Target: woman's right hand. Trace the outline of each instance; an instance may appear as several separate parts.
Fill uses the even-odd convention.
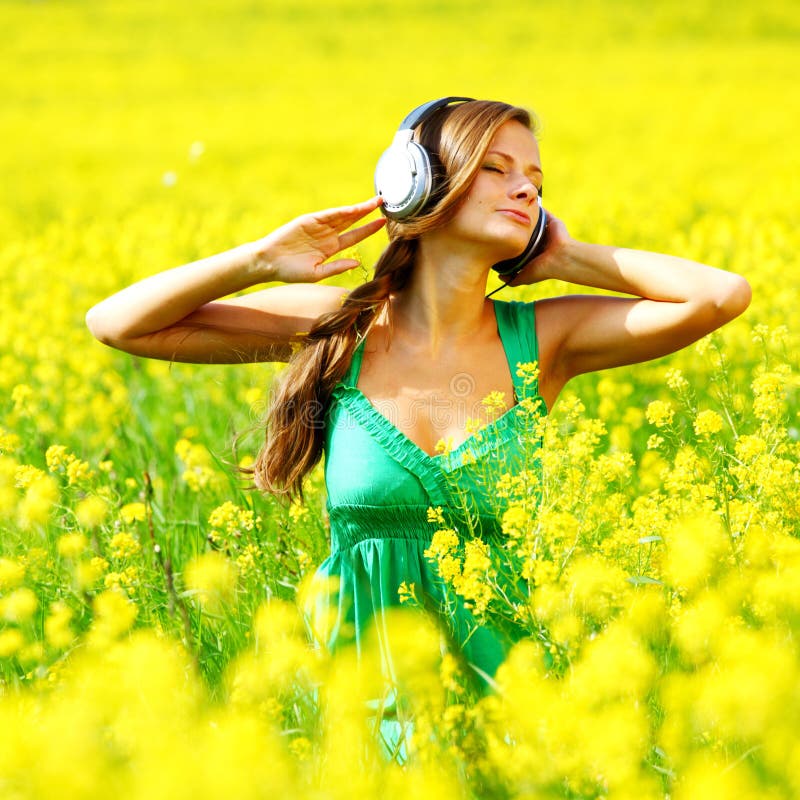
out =
[[[545,248],[529,262],[507,285],[513,286],[531,284],[552,278],[557,278],[557,264],[572,241],[565,224],[548,210],[547,215],[545,234]]]
[[[358,266],[360,261],[350,258],[342,258],[332,261],[326,261],[336,254],[362,241],[382,228],[387,220],[382,217],[352,230],[345,230],[378,207],[382,200],[379,195],[359,204],[328,209],[303,215],[278,228],[254,244],[258,259],[263,264],[265,274],[264,281],[277,281],[285,283],[303,283],[316,282]]]

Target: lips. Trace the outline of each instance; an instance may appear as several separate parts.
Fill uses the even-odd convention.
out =
[[[531,218],[529,215],[522,211],[514,209],[499,209],[498,211],[519,222],[526,225],[531,225]]]

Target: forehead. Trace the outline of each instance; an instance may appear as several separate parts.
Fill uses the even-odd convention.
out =
[[[502,125],[497,131],[493,138],[489,147],[490,151],[495,150],[508,155],[527,166],[541,168],[539,149],[535,136],[525,125],[515,120],[510,120]]]

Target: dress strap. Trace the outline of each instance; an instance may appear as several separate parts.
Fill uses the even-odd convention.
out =
[[[535,302],[509,301],[494,301],[499,334],[503,344],[514,384],[518,397],[522,397],[525,389],[523,379],[517,375],[518,364],[538,362],[538,342],[536,334],[535,309]],[[538,381],[533,388],[538,394]]]

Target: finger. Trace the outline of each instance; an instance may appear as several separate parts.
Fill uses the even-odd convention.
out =
[[[340,251],[358,243],[380,230],[386,223],[386,219],[382,217],[371,221],[360,227],[347,231],[339,236]]]
[[[316,280],[321,280],[341,273],[354,268],[360,266],[361,262],[355,259],[349,259],[345,258],[327,262],[318,266],[315,271],[316,273]]]
[[[381,204],[382,200],[381,196],[376,196],[357,204],[323,210],[312,215],[320,223],[329,225],[338,230],[344,229],[377,208]]]

